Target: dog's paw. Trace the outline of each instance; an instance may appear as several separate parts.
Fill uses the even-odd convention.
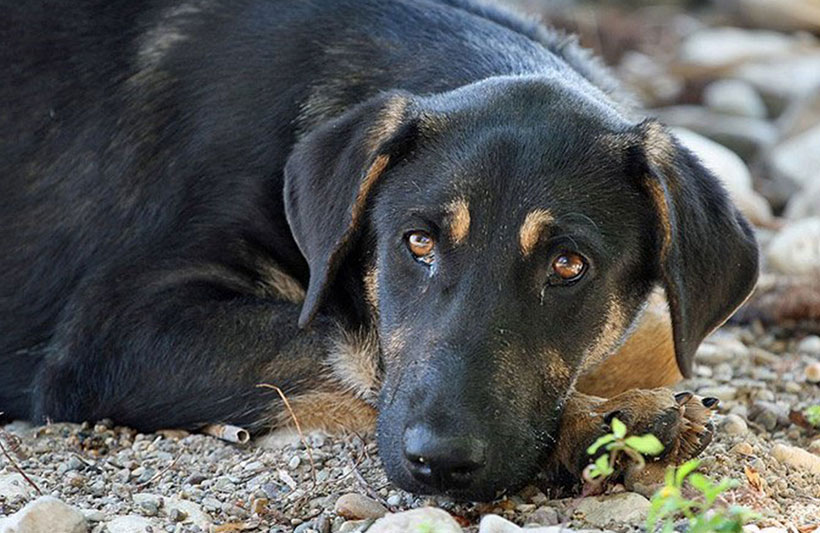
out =
[[[666,467],[678,465],[700,454],[712,440],[714,433],[712,415],[719,402],[716,398],[701,398],[689,392],[673,393],[667,389],[629,391],[604,403],[603,407],[609,410],[603,415],[606,422],[617,416],[626,425],[630,434],[641,435],[650,433],[656,436],[664,446],[664,451],[656,457],[646,457],[646,465],[642,467],[628,461],[624,466],[624,484],[629,489],[644,493],[651,493],[656,484],[663,482]]]

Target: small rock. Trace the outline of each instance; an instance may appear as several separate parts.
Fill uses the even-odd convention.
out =
[[[796,45],[795,39],[777,32],[761,30],[754,31],[731,27],[717,27],[705,29],[695,32],[684,40],[679,49],[678,56],[681,61],[691,68],[699,68],[705,70],[727,68],[741,62],[768,57],[777,57],[792,50]]]
[[[746,455],[754,455],[754,450],[752,446],[748,442],[742,441],[731,448],[731,452],[735,454]]]
[[[366,496],[355,493],[350,493],[340,496],[335,504],[334,509],[337,515],[341,516],[348,519],[357,519],[378,518],[384,516],[387,510],[382,504]]]
[[[735,400],[737,396],[737,390],[735,387],[727,385],[720,385],[714,386],[700,388],[698,392],[701,396],[708,397],[715,397],[724,402],[727,402]]]
[[[395,507],[396,506],[400,505],[402,500],[401,496],[397,494],[393,494],[388,497],[386,501],[387,501],[388,505]]]
[[[447,512],[437,508],[429,507],[424,507],[393,514],[388,514],[379,519],[368,529],[368,533],[404,533],[410,531],[427,531],[439,533],[461,533],[462,529],[456,521]]]
[[[19,499],[26,500],[34,495],[34,488],[18,473],[0,475],[0,496],[6,500],[11,501]]]
[[[764,120],[738,116],[717,114],[707,108],[690,105],[678,105],[655,109],[654,113],[667,124],[693,131],[712,140],[729,149],[742,158],[747,161],[754,159],[762,150],[767,150],[779,141],[779,132],[776,126]]]
[[[290,460],[288,464],[288,466],[291,470],[295,469],[300,465],[301,461],[300,457],[298,455],[294,455]]]
[[[719,113],[757,118],[766,118],[767,110],[764,102],[755,89],[748,83],[740,80],[728,79],[722,79],[711,83],[705,87],[703,95],[704,103],[711,109]]]
[[[646,519],[650,506],[649,500],[638,494],[630,492],[625,492],[619,494],[595,497],[589,497],[582,499],[576,508],[576,512],[583,513],[585,522],[595,527],[604,527],[614,521],[632,524],[642,523]]]
[[[813,474],[820,474],[820,457],[800,448],[782,444],[776,444],[771,451],[772,456],[780,462],[801,470],[807,471]]]
[[[795,220],[812,217],[820,217],[820,169],[818,169],[817,176],[806,186],[798,193],[794,194],[789,198],[784,210],[784,216],[789,219]]]
[[[820,356],[820,336],[814,335],[809,335],[800,341],[797,347],[797,351],[802,354],[809,355]]]
[[[816,455],[820,455],[820,439],[814,439],[816,440],[811,441],[808,446],[808,451]]]
[[[148,527],[155,531],[156,526],[154,522],[144,517],[137,515],[127,515],[118,517],[110,521],[105,524],[109,533],[145,533]]]
[[[374,522],[374,519],[370,519],[366,520],[352,520],[344,522],[338,529],[338,533],[346,533],[363,532],[370,525]]]
[[[820,52],[810,52],[796,53],[786,56],[774,57],[761,61],[748,62],[741,65],[732,72],[733,77],[749,82],[759,91],[768,105],[776,110],[785,108],[787,103],[810,94],[820,86]]]
[[[749,413],[749,419],[764,427],[769,432],[773,431],[778,425],[788,425],[788,409],[784,409],[779,405],[769,401],[755,401]]]
[[[807,366],[804,372],[807,381],[811,383],[820,383],[820,362],[815,362],[808,365]]]
[[[767,251],[767,260],[770,267],[783,274],[806,275],[817,275],[820,271],[820,217],[812,217],[791,223],[787,226],[777,235],[772,240]],[[820,146],[820,139],[819,137],[817,146]],[[819,155],[820,150],[815,150]]]
[[[816,148],[820,143],[820,125],[813,128],[778,145],[771,150],[768,161],[775,174],[787,178],[804,187],[808,186],[817,178],[820,167],[820,152]]]
[[[729,414],[724,419],[721,425],[721,427],[726,434],[731,435],[743,435],[748,431],[748,427],[746,421],[736,414]]]
[[[190,523],[195,525],[204,531],[208,531],[212,523],[211,517],[205,513],[200,505],[192,501],[175,498],[164,498],[164,507],[165,511],[172,520],[177,521],[172,517],[172,513],[177,512],[175,516],[185,515],[181,520],[185,523]]]
[[[554,508],[546,506],[541,506],[526,518],[527,524],[534,524],[540,526],[546,526],[559,524],[560,520],[557,510]]]
[[[87,531],[86,519],[82,512],[51,496],[43,496],[31,502],[14,514],[6,518],[0,519],[0,532],[5,533],[83,533]]]

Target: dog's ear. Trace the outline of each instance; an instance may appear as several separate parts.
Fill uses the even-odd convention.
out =
[[[758,248],[751,228],[729,199],[718,180],[657,121],[648,120],[637,126],[638,142],[631,160],[639,166],[630,172],[640,179],[656,214],[657,274],[666,291],[672,323],[677,362],[682,375],[690,377],[695,351],[706,336],[725,322],[746,299],[754,288],[758,273]]]
[[[370,193],[382,174],[393,164],[401,153],[400,147],[409,142],[413,130],[409,112],[411,96],[403,93],[386,93],[366,101],[309,133],[296,144],[285,166],[284,194],[286,215],[293,235],[309,266],[310,278],[299,320],[300,327],[305,327],[312,320],[321,304],[329,286],[349,250],[361,225]]]

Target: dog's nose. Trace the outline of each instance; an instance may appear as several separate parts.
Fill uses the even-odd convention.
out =
[[[487,443],[483,439],[469,435],[457,435],[445,436],[437,433],[424,424],[416,424],[407,428],[404,434],[404,454],[408,469],[416,480],[426,485],[440,490],[455,489],[465,489],[472,484],[476,475],[486,464]]]

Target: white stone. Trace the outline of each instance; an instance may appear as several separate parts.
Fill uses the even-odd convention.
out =
[[[0,475],[0,497],[4,497],[8,501],[19,499],[27,500],[34,496],[36,491],[19,473],[12,473],[10,474]],[[28,476],[37,484],[39,480],[31,476]]]
[[[731,72],[734,77],[746,81],[756,88],[764,97],[768,96],[786,102],[812,93],[820,87],[820,52],[816,51],[812,53],[798,53],[788,56],[773,57],[764,61],[746,62]]]
[[[783,274],[804,275],[820,274],[820,217],[811,217],[791,223],[780,231],[770,242],[766,258],[771,269]],[[820,148],[816,151],[820,154]]]
[[[482,517],[479,527],[479,533],[559,533],[563,532],[572,533],[575,531],[560,525],[530,527],[522,528],[498,515],[489,514]]]
[[[818,169],[816,174],[803,189],[789,199],[784,211],[784,217],[794,220],[811,217],[820,217],[820,169]]]
[[[128,515],[115,518],[105,524],[109,532],[110,533],[144,533],[149,526],[155,530],[159,527],[152,521],[144,517],[137,515]]]
[[[820,170],[820,124],[813,128],[782,143],[772,149],[768,160],[774,172],[791,180],[804,188],[814,184]],[[817,69],[820,70],[820,63]]]
[[[212,523],[212,519],[207,513],[203,511],[200,505],[192,501],[175,498],[164,498],[164,510],[166,514],[170,514],[174,509],[178,509],[187,515],[183,523],[186,524],[194,524],[204,531],[208,531]]]
[[[439,533],[462,533],[461,527],[449,513],[440,509],[432,507],[424,507],[393,514],[388,514],[377,520],[371,527],[367,529],[368,533],[404,533],[410,531],[427,531]]]
[[[804,354],[811,355],[820,355],[820,336],[816,335],[809,335],[800,341],[797,346],[797,351]]]
[[[748,83],[740,80],[728,79],[722,79],[711,83],[705,87],[703,95],[704,103],[716,112],[755,118],[765,118],[767,114],[767,109],[762,99],[755,89]]]
[[[714,68],[729,67],[741,62],[759,58],[776,57],[788,53],[795,48],[796,43],[793,38],[776,32],[760,30],[747,30],[731,27],[719,27],[700,30],[689,36],[682,44],[678,53],[679,59],[686,64],[703,68]]]
[[[673,128],[673,132],[683,145],[696,154],[706,168],[712,171],[721,182],[727,190],[732,200],[741,212],[753,223],[757,225],[766,225],[772,222],[773,216],[771,208],[767,201],[752,188],[752,179],[749,169],[739,156],[727,148],[701,135],[684,128]]]
[[[585,522],[595,527],[604,527],[612,522],[634,524],[640,524],[646,519],[650,506],[649,500],[639,494],[631,492],[625,492],[608,496],[588,497],[581,500],[576,508],[576,512],[582,513]]]
[[[43,496],[31,502],[14,514],[6,518],[0,519],[0,533],[85,533],[87,529],[86,519],[82,512],[51,496]]]
[[[813,474],[820,474],[820,457],[800,448],[788,445],[780,444],[776,444],[771,451],[771,455],[780,462],[801,470],[807,471]]]

